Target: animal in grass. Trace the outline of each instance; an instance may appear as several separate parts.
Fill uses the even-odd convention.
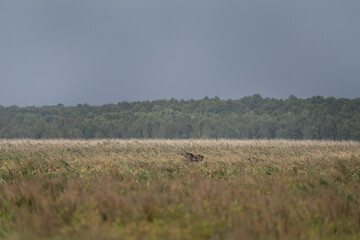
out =
[[[186,158],[186,159],[191,161],[192,162],[202,162],[204,158],[204,156],[199,154],[197,155],[195,155],[189,152],[187,152],[184,150],[183,150],[179,152],[179,154]]]

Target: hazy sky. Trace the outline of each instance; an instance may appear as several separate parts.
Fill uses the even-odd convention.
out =
[[[71,105],[82,103],[97,105],[127,101],[166,99],[198,99],[206,96],[235,99],[259,93],[264,97],[286,98],[291,94],[304,99],[315,95],[355,98],[360,96],[360,0],[354,0],[70,0],[0,0],[0,105],[7,106],[52,105],[60,103]]]

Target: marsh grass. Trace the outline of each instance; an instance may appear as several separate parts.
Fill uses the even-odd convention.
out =
[[[0,238],[7,239],[360,239],[360,142],[261,140],[92,140],[25,140],[0,140]],[[178,153],[182,149],[205,156],[204,163],[189,163]]]

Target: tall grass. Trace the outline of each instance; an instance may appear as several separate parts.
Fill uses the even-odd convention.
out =
[[[360,142],[264,140],[88,140],[23,140],[0,140],[0,238],[7,239],[360,239]],[[178,152],[182,149],[205,156],[204,163],[188,163]]]

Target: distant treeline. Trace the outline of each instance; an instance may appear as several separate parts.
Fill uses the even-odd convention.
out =
[[[81,105],[66,107],[64,105],[36,107],[4,107],[0,105],[0,138],[140,138],[242,138],[251,139],[264,138],[307,139],[360,140],[360,98],[350,99],[325,98],[318,96],[306,99],[299,99],[292,95],[287,100],[268,98],[263,98],[257,94],[250,97],[246,97],[236,100],[222,100],[217,97],[198,100],[164,100],[133,102],[124,102],[99,106]]]

